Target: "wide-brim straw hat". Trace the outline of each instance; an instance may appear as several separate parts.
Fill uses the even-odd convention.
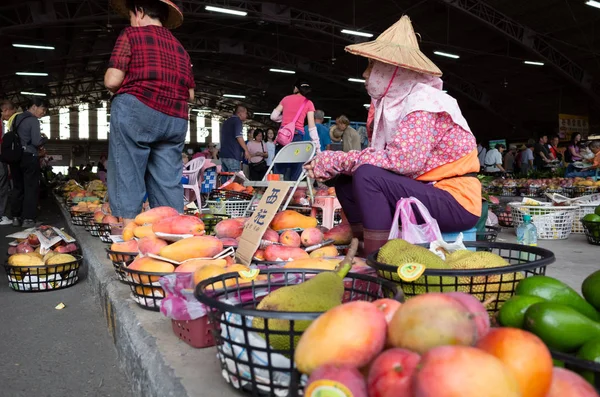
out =
[[[410,20],[409,16],[402,16],[400,20],[383,32],[376,40],[347,46],[345,50],[350,53],[369,58],[382,62],[421,73],[440,77],[442,74],[441,70],[420,50],[417,39]]]
[[[176,4],[169,0],[155,0],[167,4],[169,7],[169,13],[167,19],[163,25],[165,27],[169,29],[174,29],[182,25],[183,21],[183,15],[180,9]],[[110,3],[113,9],[119,14],[125,17],[129,17],[129,10],[126,5],[126,0],[110,0]]]

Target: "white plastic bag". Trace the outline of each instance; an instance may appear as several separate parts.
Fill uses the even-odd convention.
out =
[[[405,198],[398,201],[396,206],[396,210],[388,239],[392,239],[401,238],[410,243],[415,244],[419,244],[428,243],[442,239],[442,235],[437,222],[430,214],[427,208],[417,199],[413,197]],[[424,222],[423,224],[417,224],[416,218],[412,204],[415,205]],[[399,221],[401,222],[402,227],[400,231]]]

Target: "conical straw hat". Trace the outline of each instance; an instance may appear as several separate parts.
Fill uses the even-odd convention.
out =
[[[345,50],[350,53],[418,72],[435,76],[442,76],[441,70],[424,54],[421,51],[409,17],[403,15],[400,20],[393,25],[380,35],[376,40],[347,46]]]
[[[182,25],[183,21],[183,15],[180,9],[175,3],[170,0],[156,0],[169,5],[169,13],[166,21],[163,26],[169,29],[174,29]],[[126,5],[126,0],[110,0],[110,3],[113,9],[119,14],[127,18],[129,17],[129,11]]]

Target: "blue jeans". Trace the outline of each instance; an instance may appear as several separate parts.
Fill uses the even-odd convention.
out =
[[[303,164],[299,163],[277,163],[273,168],[274,174],[284,174],[284,181],[296,181],[299,177],[302,171]],[[292,142],[304,141],[304,133],[300,131],[296,131],[296,133],[293,138]],[[277,143],[275,157],[283,147]]]
[[[231,172],[235,173],[241,171],[241,160],[239,160],[232,158],[221,158],[221,168],[222,172]],[[222,184],[228,181],[231,177],[229,176],[222,176],[221,178],[221,182]]]
[[[170,116],[150,108],[133,96],[128,94],[116,95],[112,102],[111,111],[107,181],[110,197],[110,204],[113,215],[125,218],[133,218],[141,212],[145,194],[148,195],[150,207],[167,206],[172,207],[181,213],[183,212],[183,189],[181,184],[182,172],[181,154],[183,150],[188,124],[188,120]]]

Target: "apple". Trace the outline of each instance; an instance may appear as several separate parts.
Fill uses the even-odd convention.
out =
[[[40,242],[37,235],[33,234],[30,234],[28,237],[27,241],[30,246],[35,247],[39,246],[40,244]]]
[[[27,253],[34,252],[34,248],[30,246],[27,242],[23,242],[17,245],[17,253]]]
[[[400,348],[395,348],[386,351],[379,355],[372,363],[369,370],[367,381],[367,386],[370,397],[390,397],[413,396],[412,385],[412,378],[421,358],[419,354]]]

